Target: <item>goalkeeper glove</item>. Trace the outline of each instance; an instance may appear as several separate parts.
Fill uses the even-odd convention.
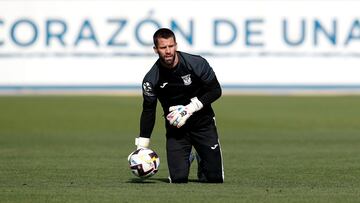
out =
[[[182,127],[186,122],[187,120],[193,113],[202,109],[203,105],[198,99],[197,97],[193,97],[188,105],[184,106],[182,105],[172,106],[169,108],[169,112],[171,112],[167,115],[167,119],[171,125],[175,126],[178,128]]]

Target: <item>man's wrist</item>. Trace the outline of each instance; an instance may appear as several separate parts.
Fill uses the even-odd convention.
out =
[[[201,101],[197,99],[199,98],[195,97],[193,98],[192,98],[190,103],[186,106],[191,112],[192,113],[196,112],[202,109],[203,107],[203,105]]]
[[[150,138],[141,137],[137,137],[136,139],[135,137],[135,144],[137,147],[137,149],[142,148],[148,148],[150,143]]]

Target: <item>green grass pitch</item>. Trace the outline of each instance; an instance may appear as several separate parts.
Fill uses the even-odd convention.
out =
[[[138,134],[138,127],[142,101],[141,97],[101,96],[1,96],[0,101],[0,202],[103,202],[272,202],[276,203],[287,202],[360,202],[360,97],[356,96],[224,96],[214,103],[224,160],[225,176],[225,184],[203,184],[196,182],[196,163],[191,169],[190,184],[169,184],[165,182],[168,175],[164,145],[165,141],[161,110],[159,105],[156,126],[153,133],[151,146],[159,155],[161,159],[160,170],[155,176],[141,183],[130,172],[127,162],[127,156],[135,148],[134,139]]]

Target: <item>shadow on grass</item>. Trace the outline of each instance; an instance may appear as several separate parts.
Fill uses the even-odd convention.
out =
[[[133,178],[129,180],[126,183],[144,184],[153,184],[158,182],[169,183],[169,179],[167,178],[153,178],[145,179],[137,178]],[[197,179],[189,179],[188,182],[191,183],[199,183],[201,182]]]
[[[133,178],[129,180],[125,183],[129,183],[144,184],[150,184],[158,182],[163,182],[167,183],[170,181],[166,178],[153,178],[145,179],[137,178]]]

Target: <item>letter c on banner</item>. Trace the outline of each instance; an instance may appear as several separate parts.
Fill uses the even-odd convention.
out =
[[[5,42],[0,40],[0,46],[4,44],[4,43]],[[0,20],[0,26],[4,24],[2,20]]]

